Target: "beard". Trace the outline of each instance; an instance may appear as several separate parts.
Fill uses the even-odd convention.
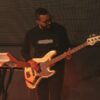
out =
[[[47,24],[46,26],[41,26],[43,30],[47,30],[51,28],[51,24]]]

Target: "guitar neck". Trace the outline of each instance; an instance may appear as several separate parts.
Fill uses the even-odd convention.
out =
[[[67,57],[67,55],[76,53],[78,51],[87,46],[87,43],[85,41],[84,43],[74,48],[69,51],[67,51],[67,52],[60,55],[54,58],[47,63],[47,66],[54,64],[59,61]],[[52,67],[52,66],[51,65],[51,67]]]

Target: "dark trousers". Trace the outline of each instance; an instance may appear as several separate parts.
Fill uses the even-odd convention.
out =
[[[44,79],[41,81],[40,82],[38,88],[37,86],[38,100],[61,100],[61,96],[63,83],[64,72],[62,69],[61,71],[57,71],[56,74],[55,74],[49,78],[45,79]]]

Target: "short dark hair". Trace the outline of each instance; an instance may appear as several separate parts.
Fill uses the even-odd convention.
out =
[[[37,8],[35,12],[35,17],[37,20],[40,15],[44,15],[49,14],[48,10],[44,8]]]

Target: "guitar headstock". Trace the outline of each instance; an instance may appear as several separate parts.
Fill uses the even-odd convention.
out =
[[[96,35],[98,36],[93,36],[89,38],[88,38],[86,42],[87,42],[87,45],[91,45],[91,46],[95,44],[96,42],[100,41],[100,35]]]

